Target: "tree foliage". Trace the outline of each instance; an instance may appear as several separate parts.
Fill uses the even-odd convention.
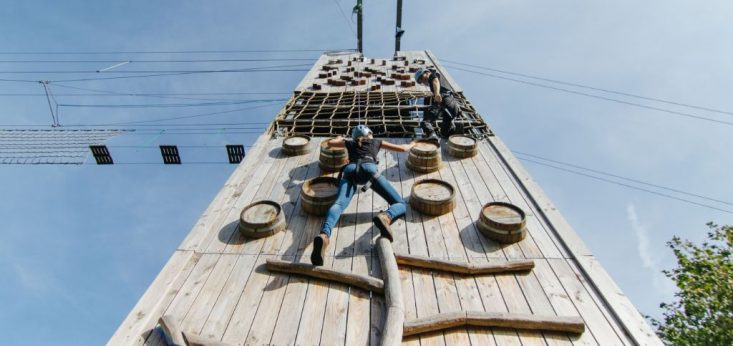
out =
[[[671,270],[663,270],[664,274],[675,282],[678,289],[674,302],[659,304],[663,311],[663,321],[651,319],[652,324],[657,328],[658,335],[667,342],[674,345],[733,345],[733,226],[719,226],[709,222],[708,240],[700,245],[675,237],[666,244],[673,250],[679,266]]]

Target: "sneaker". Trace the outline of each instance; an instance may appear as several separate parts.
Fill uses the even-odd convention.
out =
[[[314,238],[313,243],[313,250],[311,256],[311,263],[315,266],[321,266],[324,264],[324,260],[326,249],[329,243],[329,239],[325,233],[321,233],[316,237]]]
[[[372,219],[374,223],[380,231],[381,236],[386,238],[391,242],[393,241],[393,237],[390,225],[392,220],[391,219],[386,212],[381,212]]]

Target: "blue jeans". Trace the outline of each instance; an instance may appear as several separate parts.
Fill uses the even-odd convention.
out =
[[[363,163],[359,174],[356,173],[356,164],[353,163],[348,165],[344,168],[342,178],[339,182],[337,198],[333,205],[328,210],[321,232],[326,234],[330,239],[332,228],[335,226],[343,211],[350,203],[357,190],[357,185],[364,184],[378,171],[377,165],[372,163]],[[406,211],[406,203],[399,194],[384,176],[380,176],[371,185],[372,189],[389,203],[389,207],[386,211],[392,221],[404,215]]]

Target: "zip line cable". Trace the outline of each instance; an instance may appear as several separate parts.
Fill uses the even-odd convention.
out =
[[[186,74],[209,73],[230,73],[249,72],[263,70],[270,71],[271,69],[280,68],[299,67],[312,66],[312,64],[294,64],[290,65],[266,66],[232,69],[206,69],[184,70],[118,70],[112,71],[90,70],[45,70],[23,71],[0,71],[0,74],[152,74],[156,73],[167,74]]]
[[[573,164],[555,160],[515,150],[512,150],[513,153],[558,164],[583,170],[590,172],[607,176],[632,182],[669,191],[678,193],[711,201],[733,206],[733,203],[698,194],[688,192],[647,182],[610,173]]]
[[[357,33],[356,33],[351,25],[354,22],[350,22],[346,16],[338,0],[333,0],[336,5],[337,5],[338,9],[341,14],[343,18],[346,22],[348,27],[354,36],[355,38],[357,35]]]
[[[250,110],[259,108],[270,107],[278,105],[279,104],[268,104],[266,105],[260,105],[251,107],[247,107],[230,110],[196,114],[192,115],[175,117],[155,119],[138,121],[111,123],[92,125],[93,126],[121,126],[141,124],[163,121],[170,120],[175,120],[195,118],[212,116],[236,112],[246,110]]]
[[[449,60],[443,60],[443,61],[454,64],[507,74],[517,76],[560,84],[570,86],[609,93],[641,99],[659,102],[679,106],[718,113],[724,114],[733,115],[733,112],[727,111],[706,107],[677,102],[659,98],[637,95],[629,93],[596,87],[553,79],[541,77],[515,72],[488,67],[468,64]]]
[[[118,63],[122,60],[129,61],[129,63],[201,63],[224,62],[261,62],[284,61],[310,61],[314,62],[318,59],[312,58],[269,58],[265,59],[197,59],[175,60],[158,59],[152,60],[118,59],[120,60],[0,60],[0,63],[7,64],[21,64],[44,63]]]
[[[652,190],[623,183],[597,176],[561,167],[526,158],[520,158],[520,160],[533,163],[578,175],[613,184],[645,192],[666,198],[675,200],[690,204],[691,204],[731,214],[733,214],[733,211],[716,207],[714,206],[697,202],[691,200],[678,197]]]
[[[572,90],[533,82],[522,80],[475,71],[453,66],[448,66],[454,69],[467,72],[504,80],[506,80],[528,85],[564,92],[588,97],[637,107],[663,112],[675,115],[687,117],[705,121],[728,125],[733,125],[733,122],[731,122],[710,118],[689,113],[682,112],[635,103],[587,93]]]
[[[281,53],[304,52],[350,51],[355,49],[271,49],[269,50],[263,49],[261,50],[191,50],[169,51],[85,51],[70,51],[66,52],[58,51],[18,51],[14,52],[10,51],[0,51],[0,55],[94,55],[117,54],[227,54],[250,53]]]
[[[192,103],[173,104],[175,103],[161,104],[58,104],[58,107],[81,108],[173,108],[196,107],[224,106],[229,105],[236,105],[261,102],[280,102],[287,101],[287,99],[253,99],[251,100],[232,101],[214,102]]]

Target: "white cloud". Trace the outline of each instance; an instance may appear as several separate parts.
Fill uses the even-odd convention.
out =
[[[645,268],[655,270],[657,269],[656,263],[652,257],[649,248],[649,235],[647,229],[640,224],[638,218],[635,208],[633,204],[627,204],[627,214],[637,239],[637,249],[640,257]]]
[[[638,218],[634,204],[629,203],[627,206],[627,216],[637,239],[637,250],[640,258],[641,258],[643,267],[652,272],[652,280],[654,287],[666,296],[670,296],[674,290],[672,282],[663,275],[658,265],[658,260],[652,252],[650,248],[650,239],[649,232],[646,227],[642,226]]]

